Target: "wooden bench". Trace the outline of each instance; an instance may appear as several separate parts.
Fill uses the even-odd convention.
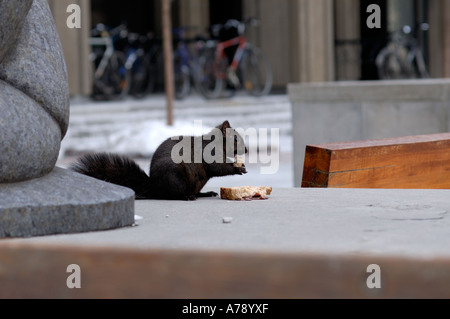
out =
[[[312,145],[306,146],[302,183],[302,187],[363,188],[402,188],[421,189],[425,188],[444,189],[450,189],[450,133],[432,134],[372,140]]]

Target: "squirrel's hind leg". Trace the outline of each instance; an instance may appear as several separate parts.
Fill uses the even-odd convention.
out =
[[[184,200],[189,201],[194,201],[198,198],[194,195],[186,195],[184,199]]]

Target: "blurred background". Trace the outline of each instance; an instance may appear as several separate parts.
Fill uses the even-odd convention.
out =
[[[175,102],[174,124],[167,126],[163,75],[160,56],[162,39],[162,0],[48,0],[60,35],[68,70],[71,99],[71,119],[68,133],[62,144],[59,165],[66,166],[80,154],[95,151],[119,152],[135,157],[146,170],[155,147],[166,138],[175,135],[190,134],[194,120],[202,120],[205,127],[213,127],[228,118],[233,127],[278,128],[280,132],[280,143],[270,147],[280,152],[280,173],[272,176],[273,186],[293,187],[293,126],[291,105],[287,93],[287,84],[294,83],[379,80],[384,79],[440,78],[450,77],[450,0],[179,0],[171,0],[171,21],[174,55],[184,43],[192,56],[201,56],[211,40],[218,41],[229,39],[213,38],[211,26],[234,19],[245,23],[245,31],[241,34],[264,54],[270,68],[270,86],[259,96],[232,91],[228,96],[205,96],[193,87]],[[149,73],[158,75],[153,86],[142,94],[120,94],[115,98],[99,95],[94,76],[106,51],[97,52],[99,39],[111,39],[114,44],[113,52],[119,52],[126,59],[140,50],[151,56],[153,68]],[[239,179],[219,180],[220,185],[251,184],[262,184],[269,176],[261,176],[256,165],[249,168],[248,180]],[[81,9],[81,28],[67,28],[67,19],[71,14],[66,11],[69,4],[78,4]],[[380,28],[368,28],[367,21],[371,13],[366,10],[373,3],[379,7]],[[227,90],[234,78],[227,73]]]
[[[190,26],[195,28],[187,29],[187,36],[192,37],[206,32],[209,25],[231,19],[257,18],[260,22],[257,27],[248,27],[246,34],[249,40],[261,48],[270,61],[273,71],[273,90],[284,90],[288,82],[300,82],[379,79],[375,63],[376,54],[386,45],[392,32],[400,31],[407,24],[411,29],[410,35],[418,41],[431,77],[448,77],[450,73],[450,2],[446,0],[272,0],[229,0],[225,1],[201,0],[173,0],[172,5],[172,27]],[[142,33],[151,32],[161,37],[161,0],[49,0],[63,45],[69,72],[71,95],[89,95],[92,89],[89,36],[91,28],[99,23],[114,27],[125,21],[131,31]],[[66,25],[67,14],[66,9],[70,3],[79,4],[82,10],[82,29],[69,29]],[[381,10],[381,29],[369,29],[366,25],[367,14],[366,9],[369,4],[378,4]],[[425,31],[415,27],[426,22],[430,27]]]

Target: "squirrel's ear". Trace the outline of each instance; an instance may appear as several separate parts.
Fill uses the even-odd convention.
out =
[[[226,121],[225,121],[221,124],[218,126],[216,127],[221,130],[223,135],[226,135],[226,130],[227,128],[231,128],[230,124],[227,119]]]

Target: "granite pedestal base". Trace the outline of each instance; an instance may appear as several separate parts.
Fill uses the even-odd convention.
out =
[[[43,177],[23,182],[0,184],[0,237],[24,237],[63,233],[72,233],[111,229],[120,227],[129,226],[134,223],[134,192],[129,189],[104,182],[57,167],[51,173]]]

